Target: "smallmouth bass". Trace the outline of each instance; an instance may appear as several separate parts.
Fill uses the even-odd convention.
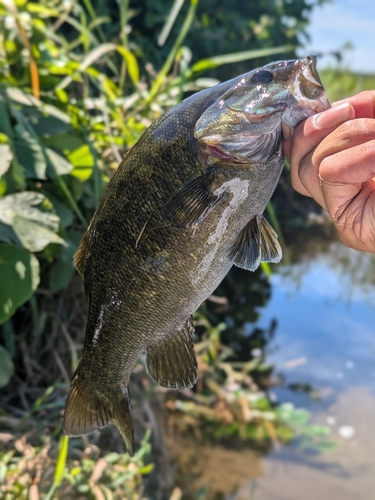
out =
[[[84,349],[81,360],[73,378],[64,416],[64,432],[70,436],[78,436],[113,423],[119,428],[131,456],[135,452],[128,388],[131,372],[140,355],[145,354],[146,368],[151,377],[162,386],[177,389],[193,386],[197,378],[197,364],[192,337],[193,329],[192,315],[199,306],[216,288],[234,264],[247,270],[255,270],[261,261],[278,262],[282,256],[276,234],[262,214],[277,184],[283,168],[281,145],[283,126],[296,127],[303,119],[330,107],[316,69],[316,57],[308,57],[303,60],[278,61],[193,95],[168,111],[152,124],[125,157],[109,183],[75,255],[75,264],[84,281],[89,308]]]

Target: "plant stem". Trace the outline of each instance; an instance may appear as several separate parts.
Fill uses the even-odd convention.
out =
[[[168,73],[174,61],[176,54],[182,43],[187,34],[193,20],[198,2],[198,0],[190,0],[190,5],[184,22],[180,32],[167,58],[154,83],[151,88],[150,93],[146,101],[146,104],[149,104],[155,96],[159,90],[159,89],[162,84],[164,79]]]
[[[122,46],[127,49],[128,44],[128,40],[126,30],[127,17],[128,9],[128,0],[122,0],[119,2],[120,6],[120,20],[121,38]],[[125,82],[126,74],[126,67],[127,69],[126,60],[122,59],[121,67],[119,84],[119,88],[122,90],[124,86]]]
[[[84,226],[88,227],[88,223],[79,208],[69,190],[65,182],[62,178],[62,176],[61,176],[56,173],[56,174],[54,178],[62,191],[66,197],[73,210],[77,216]]]

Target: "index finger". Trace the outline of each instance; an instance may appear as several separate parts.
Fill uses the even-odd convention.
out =
[[[354,118],[355,114],[354,109],[349,103],[345,102],[335,107],[309,118],[296,128],[292,143],[291,158],[291,179],[293,187],[299,192],[307,196],[311,196],[316,191],[315,184],[319,182],[318,171],[319,165],[311,165],[306,161],[302,162],[303,159],[310,155],[320,142],[328,135],[340,125],[349,119]],[[312,189],[309,189],[309,182],[313,182]],[[305,180],[302,184],[301,180],[302,174]],[[309,168],[308,172],[304,171]]]
[[[356,95],[336,102],[332,104],[332,107],[337,107],[344,103],[348,103],[355,109],[355,118],[375,118],[375,90],[371,91],[364,91]]]

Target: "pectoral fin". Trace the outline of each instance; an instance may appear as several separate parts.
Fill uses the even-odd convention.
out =
[[[272,227],[263,216],[258,216],[258,223],[260,235],[261,247],[261,261],[266,262],[277,263],[281,260],[282,256],[282,249],[278,241],[277,233],[275,231]]]
[[[164,214],[174,222],[184,227],[200,223],[211,211],[224,195],[214,195],[211,188],[215,179],[215,170],[210,170],[203,175],[189,182],[176,193],[170,200],[164,209]]]
[[[181,330],[171,335],[167,336],[160,342],[147,348],[145,358],[147,371],[154,380],[161,386],[170,388],[179,389],[191,387],[194,385],[197,379],[197,363],[192,336],[194,330],[192,324],[192,319],[189,319]]]
[[[229,247],[229,256],[233,261],[236,266],[253,271],[257,269],[261,261],[266,262],[271,262],[275,263],[280,261],[282,256],[282,250],[278,242],[276,233],[263,216],[256,216],[247,224],[238,236],[234,243]]]

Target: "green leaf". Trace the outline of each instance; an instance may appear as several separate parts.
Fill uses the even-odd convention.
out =
[[[67,286],[75,273],[75,268],[72,262],[68,263],[61,260],[57,260],[54,264],[51,271],[49,278],[49,287],[52,292],[56,292],[61,290]]]
[[[19,194],[9,195],[0,199],[0,221],[12,227],[15,234],[25,248],[33,252],[40,251],[50,243],[54,243],[65,244],[64,240],[55,234],[59,227],[59,219],[57,215],[53,213],[40,210],[35,206],[45,203],[49,204],[48,200],[40,193],[32,192],[24,192]]]
[[[88,179],[91,175],[95,164],[95,160],[93,156],[90,148],[88,144],[84,144],[76,149],[68,155],[68,160],[73,164],[74,168],[70,174],[74,176],[83,181]]]
[[[184,3],[184,0],[174,0],[174,3],[168,15],[168,17],[165,24],[164,25],[162,30],[158,37],[157,41],[159,46],[163,46],[164,45],[179,13]]]
[[[13,136],[13,131],[9,115],[9,110],[7,105],[5,96],[0,93],[0,131],[11,139]]]
[[[69,226],[73,223],[74,217],[73,212],[60,201],[48,192],[44,192],[45,196],[50,200],[54,208],[55,213],[59,217],[60,221],[59,228],[60,230],[65,228]]]
[[[133,53],[124,47],[118,45],[117,49],[119,53],[123,56],[126,62],[128,71],[134,85],[138,85],[137,84],[139,80],[139,69],[138,65],[137,60],[133,54]]]
[[[7,188],[7,182],[3,179],[0,178],[0,197],[4,196],[6,192]]]
[[[4,175],[8,170],[12,160],[13,159],[13,155],[10,147],[8,144],[4,144],[0,143],[0,176]]]
[[[130,77],[131,77],[134,84],[138,83],[139,79],[139,70],[136,58],[128,49],[113,43],[102,43],[88,53],[78,68],[78,72],[83,72],[88,69],[91,65],[97,61],[103,56],[110,52],[117,50],[124,58],[126,61]],[[55,90],[58,91],[63,89],[73,81],[74,77],[68,75],[57,85]]]
[[[145,475],[151,473],[154,469],[154,465],[155,464],[151,463],[145,466],[140,468],[139,471],[140,474]]]
[[[303,429],[303,433],[304,435],[313,437],[316,436],[325,436],[330,434],[330,430],[329,428],[325,426],[315,425],[310,425]]]
[[[28,2],[26,6],[27,10],[32,13],[37,14],[41,17],[59,17],[59,11],[56,9],[52,9],[42,5],[32,2]]]
[[[1,242],[5,242],[10,244],[15,243],[20,246],[21,246],[21,244],[19,240],[12,227],[8,225],[3,223],[0,220],[0,240]]]
[[[84,144],[68,154],[68,160],[72,163],[74,167],[93,167],[95,162],[89,146],[88,144]]]
[[[25,176],[30,178],[46,179],[46,173],[47,163],[41,147],[39,143],[21,123],[18,123],[14,128],[15,137],[14,138],[14,146],[17,153],[17,157],[18,161],[25,170]]]
[[[54,477],[54,483],[58,486],[60,485],[63,479],[64,475],[64,470],[66,462],[68,452],[68,448],[69,440],[68,436],[61,436],[59,446],[59,451],[57,459],[56,467]]]
[[[270,266],[267,262],[261,262],[260,264],[263,271],[267,277],[267,278],[271,278],[272,274],[272,272]]]
[[[67,246],[62,248],[59,259],[54,262],[49,278],[49,286],[52,292],[56,292],[66,287],[69,283],[75,272],[75,268],[73,264],[73,257],[75,252],[77,248],[77,244],[67,239]]]
[[[0,344],[0,388],[6,386],[8,383],[14,372],[14,366],[10,355]]]
[[[61,175],[65,175],[70,173],[73,169],[73,165],[62,156],[50,148],[46,148],[46,153],[48,160],[52,163],[54,168],[52,172],[49,171],[49,165],[47,165],[47,172],[51,177],[56,174]]]
[[[59,151],[66,156],[73,151],[85,144],[82,138],[76,134],[70,133],[66,133],[54,136],[43,139],[44,144],[54,149]]]
[[[277,413],[282,421],[293,427],[301,427],[305,426],[308,422],[310,418],[310,414],[308,410],[302,408],[296,409],[291,405],[285,404],[278,407]]]
[[[29,124],[32,124],[33,130],[39,138],[47,138],[68,133],[72,131],[72,125],[70,117],[55,107],[50,105],[45,105],[38,107],[24,107],[22,110],[23,115],[27,120]]]
[[[233,63],[265,56],[281,53],[287,52],[289,50],[294,50],[290,47],[283,46],[281,47],[271,48],[252,50],[220,55],[211,57],[212,58],[203,59],[195,63],[192,68],[192,73],[197,72],[205,71],[209,69],[215,68],[219,66],[224,64]]]
[[[35,256],[23,249],[10,245],[4,243],[0,243],[0,274],[1,278],[0,283],[0,325],[13,315],[17,308],[29,299],[39,284],[39,263]]]
[[[39,107],[42,105],[41,101],[30,94],[25,92],[19,88],[15,87],[6,87],[6,93],[9,99],[25,106]]]

